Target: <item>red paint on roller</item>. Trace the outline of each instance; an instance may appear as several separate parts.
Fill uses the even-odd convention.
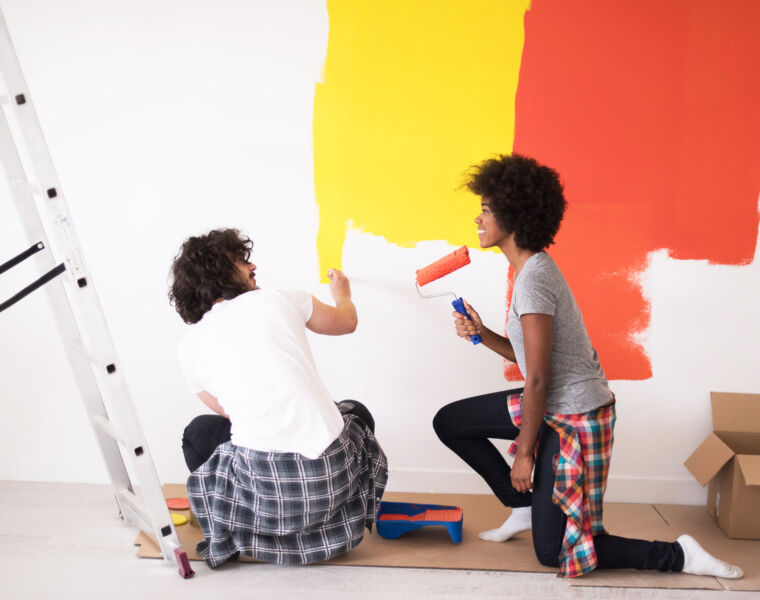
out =
[[[454,509],[430,509],[416,515],[394,514],[385,513],[381,514],[379,520],[384,521],[430,521],[457,522],[462,520],[463,515],[461,507]]]
[[[452,272],[470,263],[470,259],[467,245],[462,247],[447,255],[426,267],[416,271],[416,281],[419,286],[423,286]]]

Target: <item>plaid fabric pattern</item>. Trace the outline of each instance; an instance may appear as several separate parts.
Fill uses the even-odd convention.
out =
[[[568,517],[560,555],[560,577],[578,577],[596,568],[598,562],[592,536],[605,532],[602,521],[602,501],[607,481],[613,441],[613,432],[616,416],[614,404],[581,414],[561,414],[545,413],[544,420],[559,434],[560,452],[554,464],[555,480],[552,499]],[[507,398],[508,410],[514,424],[519,427],[521,422],[521,395],[512,395]],[[513,458],[516,453],[517,445],[513,441],[508,451]]]
[[[229,442],[219,446],[209,460],[190,475],[187,482],[188,499],[206,539],[197,545],[197,551],[213,568],[240,553],[262,561],[280,564],[305,564],[326,560],[350,550],[362,540],[365,526],[370,528],[385,487],[388,472],[386,458],[372,432],[355,415],[344,415],[344,429],[336,440],[316,459],[308,459],[299,454],[263,452],[236,446]]]

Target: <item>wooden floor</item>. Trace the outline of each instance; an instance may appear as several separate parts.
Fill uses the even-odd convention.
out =
[[[760,598],[760,593],[697,590],[647,589],[574,588],[551,574],[424,569],[332,566],[283,567],[246,563],[234,563],[212,571],[199,561],[192,564],[197,576],[183,581],[171,567],[158,560],[137,559],[133,543],[136,532],[118,519],[114,502],[106,485],[0,482],[0,596],[5,599],[89,599],[106,600],[159,598],[163,600],[221,599],[234,598],[281,600],[311,600],[372,599],[454,599],[517,598],[730,599]]]

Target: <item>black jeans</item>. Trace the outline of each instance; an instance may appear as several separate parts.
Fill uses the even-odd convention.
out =
[[[183,431],[182,447],[186,463],[190,472],[194,471],[209,459],[218,446],[230,440],[231,436],[231,425],[230,420],[220,415],[205,414],[194,418]],[[375,422],[369,410],[360,402],[353,400],[346,400],[336,404],[342,414],[352,414],[358,417],[374,432]]]
[[[566,515],[551,501],[554,484],[553,457],[559,453],[559,435],[544,422],[538,432],[538,450],[535,466],[532,493],[519,493],[512,486],[509,467],[501,454],[488,438],[515,440],[520,430],[512,422],[508,412],[506,399],[508,395],[522,392],[522,388],[478,396],[454,402],[441,408],[433,420],[434,429],[441,441],[458,455],[482,477],[505,506],[512,507],[532,506],[532,531],[534,547],[538,560],[545,566],[557,567],[566,523]],[[642,570],[682,571],[684,558],[681,544],[623,538],[603,533],[594,537],[599,569],[634,568]]]

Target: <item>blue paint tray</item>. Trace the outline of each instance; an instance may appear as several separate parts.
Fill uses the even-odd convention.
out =
[[[463,510],[459,507],[427,504],[419,504],[400,502],[380,502],[377,513],[376,525],[379,535],[387,539],[395,539],[408,532],[427,526],[445,526],[453,542],[458,543],[462,541]]]

